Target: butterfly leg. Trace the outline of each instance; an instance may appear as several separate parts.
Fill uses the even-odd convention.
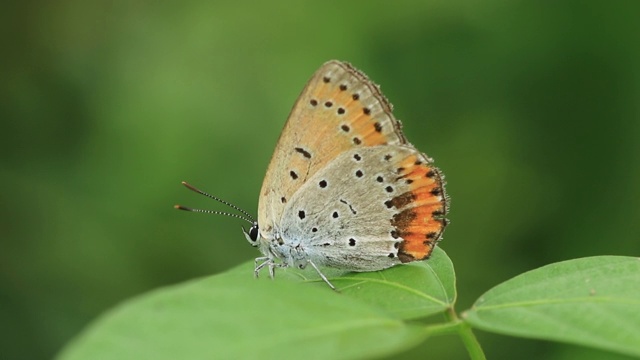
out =
[[[327,278],[311,260],[308,260],[308,263],[311,264],[311,265],[326,284],[332,289],[336,291],[338,290],[335,287]]]
[[[258,279],[260,270],[266,266],[269,265],[270,268],[272,267],[273,261],[268,257],[259,257],[257,259],[256,257],[254,264],[255,264],[254,271],[254,275],[256,279],[257,277]],[[271,269],[270,274],[272,273]]]
[[[275,267],[281,267],[281,264],[276,264],[275,262],[271,261],[269,264],[268,269],[270,278],[273,279],[274,279],[275,275]]]
[[[259,257],[255,259],[254,277],[259,278],[259,273],[264,267],[268,268],[269,275],[272,280],[275,276],[275,267],[286,267],[287,265],[283,263],[276,263],[272,258],[266,257]]]

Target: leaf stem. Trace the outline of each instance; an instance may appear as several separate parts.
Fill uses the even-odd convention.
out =
[[[482,349],[469,324],[465,322],[460,320],[452,306],[444,313],[450,324],[454,325],[455,324],[457,332],[466,348],[471,360],[487,360]]]
[[[444,314],[448,322],[440,324],[430,325],[425,328],[425,332],[430,336],[441,335],[446,335],[456,333],[459,335],[468,352],[470,359],[475,360],[487,360],[482,349],[469,324],[459,319],[453,308],[449,308]]]
[[[425,328],[426,332],[428,336],[445,335],[456,333],[458,334],[461,321],[454,321],[440,324],[430,325]]]

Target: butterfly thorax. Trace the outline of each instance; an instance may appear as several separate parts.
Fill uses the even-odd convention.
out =
[[[299,268],[305,268],[309,260],[309,256],[306,252],[303,246],[299,241],[295,242],[286,241],[276,232],[269,232],[265,238],[261,236],[258,240],[258,247],[263,255],[273,261],[278,260],[281,262],[280,266],[285,267],[293,266]]]

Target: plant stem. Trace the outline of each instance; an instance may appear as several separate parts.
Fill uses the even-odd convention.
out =
[[[446,335],[459,332],[459,328],[462,322],[460,321],[454,321],[441,324],[430,325],[425,328],[426,332],[429,336]]]
[[[470,359],[475,360],[486,360],[484,353],[471,328],[468,324],[460,320],[454,310],[451,308],[445,312],[445,316],[449,321],[446,323],[427,326],[425,329],[429,336],[440,335],[445,335],[455,333],[459,335],[468,352]]]
[[[469,324],[460,320],[452,306],[445,312],[445,317],[448,319],[450,323],[456,325],[457,331],[463,342],[471,359],[474,360],[487,360],[482,349]]]

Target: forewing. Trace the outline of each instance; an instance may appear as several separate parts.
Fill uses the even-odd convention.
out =
[[[344,152],[349,150],[381,145],[400,145],[406,142],[401,132],[399,123],[391,114],[391,106],[381,93],[377,85],[373,84],[365,75],[346,63],[335,61],[326,62],[312,77],[296,102],[281,135],[264,178],[259,200],[259,221],[262,238],[270,239],[279,233],[279,221],[287,204],[301,187]]]

